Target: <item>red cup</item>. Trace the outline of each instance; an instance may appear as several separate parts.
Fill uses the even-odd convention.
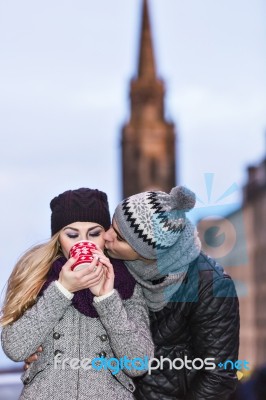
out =
[[[96,249],[96,245],[92,242],[85,240],[81,240],[83,241],[76,242],[71,248],[69,252],[69,257],[74,257],[78,256],[77,260],[71,267],[72,270],[79,270],[86,267],[91,263],[93,259],[93,255],[91,251]]]

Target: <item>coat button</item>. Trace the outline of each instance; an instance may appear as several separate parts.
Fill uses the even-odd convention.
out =
[[[55,350],[54,353],[55,357],[57,355],[63,354],[63,351],[59,350]]]
[[[106,356],[106,352],[102,351],[99,353],[99,357],[101,357],[105,358]]]
[[[30,382],[30,378],[28,377],[24,380],[24,384],[26,384],[26,385]]]
[[[107,341],[107,335],[106,334],[102,334],[100,337],[101,341],[104,341],[102,342]]]
[[[54,332],[53,334],[53,338],[56,340],[58,340],[59,339],[61,335],[57,332]]]
[[[132,384],[128,384],[130,385],[128,386],[130,391],[133,391],[134,390],[134,386]]]

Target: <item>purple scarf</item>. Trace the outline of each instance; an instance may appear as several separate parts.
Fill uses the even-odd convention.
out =
[[[114,288],[119,292],[120,296],[123,300],[129,299],[133,294],[136,282],[134,278],[130,274],[124,264],[121,260],[114,259],[110,259],[114,269],[115,277],[114,284]],[[74,296],[72,300],[73,305],[78,311],[86,316],[93,318],[97,318],[98,314],[96,310],[93,305],[93,298],[94,296],[89,289],[84,289],[74,293]],[[39,294],[41,296],[46,288],[54,281],[58,279],[61,269],[66,262],[67,261],[65,257],[61,257],[54,262],[48,274],[47,279],[42,288]]]

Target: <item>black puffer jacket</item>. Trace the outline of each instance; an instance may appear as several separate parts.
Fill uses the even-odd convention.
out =
[[[227,400],[229,396],[235,389],[237,382],[235,371],[228,364],[226,369],[218,367],[218,363],[223,363],[227,360],[236,361],[238,357],[239,337],[239,307],[234,284],[232,280],[214,260],[202,253],[190,266],[186,278],[171,302],[159,312],[150,312],[151,328],[156,349],[154,358],[166,357],[172,360],[179,358],[193,360],[197,358],[215,358],[215,369],[210,370],[202,369],[168,369],[169,362],[165,361],[163,370],[153,370],[151,374],[147,374],[136,380],[137,386],[135,394],[137,400]],[[177,368],[181,365],[181,361],[176,363]],[[195,366],[200,365],[200,360]]]

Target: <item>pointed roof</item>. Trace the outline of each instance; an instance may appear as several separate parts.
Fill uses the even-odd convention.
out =
[[[140,41],[139,59],[138,72],[138,77],[147,80],[152,80],[156,79],[156,71],[152,40],[150,20],[149,13],[148,4],[148,0],[143,0],[142,15],[142,19]]]

